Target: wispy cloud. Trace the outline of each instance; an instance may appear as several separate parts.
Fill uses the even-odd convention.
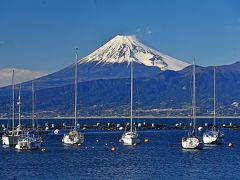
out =
[[[136,35],[141,38],[144,39],[142,38],[150,37],[152,35],[152,31],[150,27],[148,26],[144,28],[138,28],[136,31]]]
[[[145,31],[146,29],[146,34],[150,36],[151,34],[152,36],[152,32],[150,28],[149,27],[146,27]]]
[[[33,79],[46,75],[47,73],[36,71],[29,70],[25,69],[14,69],[15,73],[15,79],[16,83],[19,83]],[[6,86],[11,84],[12,74],[13,69],[7,68],[5,69],[0,69],[0,87]]]

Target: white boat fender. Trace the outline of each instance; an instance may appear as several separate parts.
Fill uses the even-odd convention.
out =
[[[41,152],[45,152],[46,150],[46,148],[41,148],[41,150],[40,148]]]
[[[59,130],[57,129],[56,130],[55,128],[54,133],[56,136],[59,132]]]
[[[119,130],[123,130],[124,128],[123,127],[119,127]]]

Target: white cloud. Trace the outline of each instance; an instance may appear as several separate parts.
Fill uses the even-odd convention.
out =
[[[136,35],[141,38],[142,38],[142,39],[146,37],[150,37],[152,35],[152,31],[148,25],[147,27],[143,28],[138,28],[136,31]]]
[[[34,79],[43,76],[47,74],[47,73],[36,71],[29,70],[25,69],[15,69],[14,67],[15,75],[15,79],[16,83],[19,83]],[[11,84],[12,78],[12,73],[13,69],[7,68],[5,69],[0,69],[0,87],[6,86]]]
[[[146,27],[145,32],[146,30],[146,34],[150,36],[152,33],[152,32],[149,27]]]

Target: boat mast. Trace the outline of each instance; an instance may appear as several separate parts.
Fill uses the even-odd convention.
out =
[[[195,68],[195,61],[194,59],[193,68],[193,92],[192,107],[193,125],[194,132],[196,128],[196,86],[195,82],[196,84],[195,71],[196,71]]]
[[[34,130],[35,126],[35,98],[34,85],[34,81],[32,81],[32,127]]]
[[[216,68],[214,65],[214,87],[213,92],[214,90],[214,98],[213,96],[214,100],[214,105],[213,103],[214,107],[213,112],[214,117],[213,126],[213,130],[216,130]]]
[[[19,109],[18,113],[18,117],[19,123],[18,121],[19,127],[20,129],[21,125],[21,83],[19,86],[19,90],[18,103],[17,102],[18,106],[18,111]]]
[[[12,130],[14,134],[14,128],[15,114],[15,78],[14,80],[15,73],[13,69],[12,76]]]
[[[130,112],[131,110],[131,114],[130,121],[131,119],[130,127],[130,131],[133,132],[133,59],[131,62],[131,108]]]
[[[78,68],[77,70],[78,66],[77,68],[78,64],[78,53],[77,52],[78,48],[76,48],[75,57],[75,98],[74,96],[75,100],[75,109],[74,107],[75,110],[74,115],[75,121],[74,125],[74,129],[76,129],[77,125],[77,87],[78,79],[77,74]]]

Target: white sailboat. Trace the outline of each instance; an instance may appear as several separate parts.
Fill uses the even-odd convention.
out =
[[[133,61],[131,61],[131,107],[130,114],[131,112],[130,121],[130,129],[131,130],[127,131],[127,127],[126,126],[125,132],[122,136],[120,141],[125,145],[135,145],[139,143],[140,143],[140,139],[138,138],[138,134],[136,130],[136,128],[135,126],[133,130]]]
[[[211,130],[203,134],[203,142],[206,144],[222,144],[224,141],[224,133],[216,128],[216,68],[214,67],[214,96],[213,101],[214,99],[213,114],[213,126]]]
[[[34,83],[32,80],[32,118],[33,134],[29,134],[29,132],[23,133],[20,136],[19,134],[19,138],[15,147],[15,149],[20,150],[28,150],[41,149],[43,145],[43,143],[42,138],[41,138],[38,133],[35,137],[34,131],[35,133],[35,126],[34,128],[35,120],[35,115],[34,110],[35,104],[34,100],[35,98]],[[20,117],[21,119],[20,110],[20,106],[21,102],[19,97],[19,124],[20,122]],[[37,134],[38,132],[38,126],[37,128]]]
[[[74,110],[75,108],[74,117],[74,128],[69,132],[63,135],[65,136],[63,137],[62,141],[64,144],[75,145],[80,145],[84,143],[84,135],[77,130],[77,85],[78,81],[77,77],[78,69],[77,70],[78,62],[78,56],[77,51],[76,51],[75,74],[75,106]]]
[[[192,115],[193,127],[191,132],[188,132],[188,136],[182,138],[182,147],[185,149],[199,149],[203,148],[203,144],[201,139],[197,136],[196,119],[196,95],[195,80],[196,82],[195,75],[195,63],[193,66],[193,91],[192,108]]]
[[[5,145],[9,146],[16,145],[17,142],[19,137],[18,131],[15,128],[15,73],[13,69],[12,78],[12,130],[8,130],[7,132],[2,135],[2,144]]]
[[[19,136],[18,142],[15,147],[15,149],[20,150],[30,150],[41,149],[43,146],[43,142],[40,136],[35,136],[34,134],[30,134],[26,133],[28,134],[23,134]]]

